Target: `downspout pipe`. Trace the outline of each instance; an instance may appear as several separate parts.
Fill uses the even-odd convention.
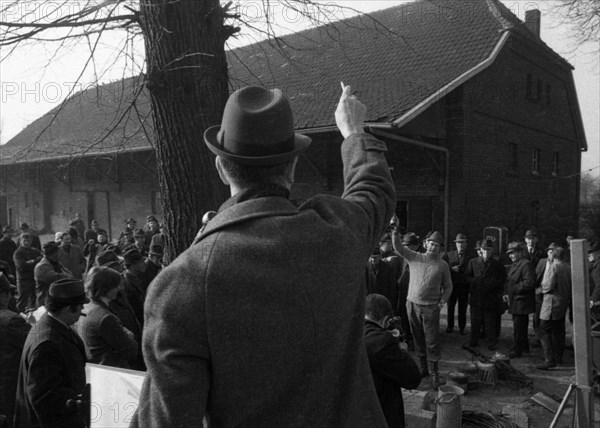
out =
[[[398,128],[392,124],[368,123],[364,125],[374,134],[389,139],[413,145],[430,150],[444,153],[445,157],[444,191],[444,239],[445,248],[448,249],[449,235],[449,208],[450,186],[450,151],[446,148],[398,135],[392,132]]]

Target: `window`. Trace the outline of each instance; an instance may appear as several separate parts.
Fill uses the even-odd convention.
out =
[[[553,157],[553,169],[552,174],[554,177],[558,176],[559,172],[559,154],[558,152],[554,152]]]
[[[529,73],[528,75],[527,73],[527,78],[526,95],[526,99],[531,100],[533,99],[533,75]]]
[[[546,87],[546,103],[547,105],[551,105],[551,94],[552,88],[550,84],[547,84]]]
[[[537,175],[539,175],[540,171],[541,153],[541,149],[534,148],[532,154],[532,174]]]
[[[510,153],[510,164],[508,170],[509,174],[517,174],[518,172],[518,145],[515,143],[509,143]]]

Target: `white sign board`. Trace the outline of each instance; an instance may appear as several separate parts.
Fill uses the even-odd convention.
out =
[[[91,428],[105,428],[128,427],[137,408],[145,372],[124,369],[87,363],[86,368],[86,374],[87,382],[91,384],[91,406],[90,410]]]

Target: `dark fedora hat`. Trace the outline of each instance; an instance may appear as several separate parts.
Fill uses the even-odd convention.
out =
[[[537,236],[537,231],[535,229],[531,229],[526,231],[525,238],[536,238]]]
[[[588,253],[592,253],[595,252],[600,251],[600,241],[593,241],[589,243]]]
[[[514,242],[509,243],[508,248],[506,252],[508,254],[519,251],[521,252],[524,251],[524,248],[522,243],[513,241]]]
[[[29,229],[29,225],[27,223],[24,222],[20,225],[20,229],[23,230]]]
[[[460,234],[457,234],[456,238],[453,242],[457,243],[458,242],[467,242],[468,240],[465,234],[462,233],[458,233]]]
[[[89,303],[90,300],[86,297],[83,281],[69,278],[64,278],[53,282],[50,286],[48,294],[51,299],[57,302],[67,304],[80,304]]]
[[[480,245],[480,249],[485,249],[487,250],[494,249],[494,245],[493,241],[489,239],[484,239],[486,240],[482,240]]]
[[[289,102],[280,89],[270,89],[254,86],[250,86],[235,91],[229,98],[225,107],[221,124],[208,128],[204,134],[204,139],[208,147],[214,154],[241,164],[252,165],[273,165],[288,162],[308,148],[312,138],[295,132],[293,114]]]
[[[95,257],[95,262],[97,266],[104,266],[109,263],[114,262],[119,262],[119,259],[117,255],[114,251],[108,250],[106,250],[101,252]]]
[[[553,242],[545,249],[545,251],[559,249],[563,249],[563,246]]]
[[[138,249],[134,248],[132,248],[124,253],[123,256],[124,261],[126,265],[132,265],[136,263],[144,258]]]
[[[126,223],[137,223],[135,219],[131,217],[130,217],[126,219],[125,222]]]
[[[158,223],[158,222],[157,218],[153,215],[149,215],[146,217],[146,221],[148,222],[153,221],[157,223]]]
[[[139,228],[137,229],[136,229],[134,233],[134,237],[145,237],[146,235],[143,229]]]
[[[402,244],[405,245],[415,245],[419,243],[419,237],[415,234],[416,233],[410,232],[403,235],[403,239]]]

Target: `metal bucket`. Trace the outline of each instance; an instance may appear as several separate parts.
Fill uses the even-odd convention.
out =
[[[464,394],[464,390],[457,386],[446,385],[438,387],[437,415],[436,422],[436,428],[460,428],[462,419],[462,397]]]
[[[496,370],[495,363],[484,363],[478,362],[477,364],[479,372],[479,380],[481,384],[493,386],[496,384]]]
[[[457,386],[464,390],[465,395],[468,389],[468,376],[464,373],[455,371],[448,374],[447,377],[446,385],[451,386]]]

